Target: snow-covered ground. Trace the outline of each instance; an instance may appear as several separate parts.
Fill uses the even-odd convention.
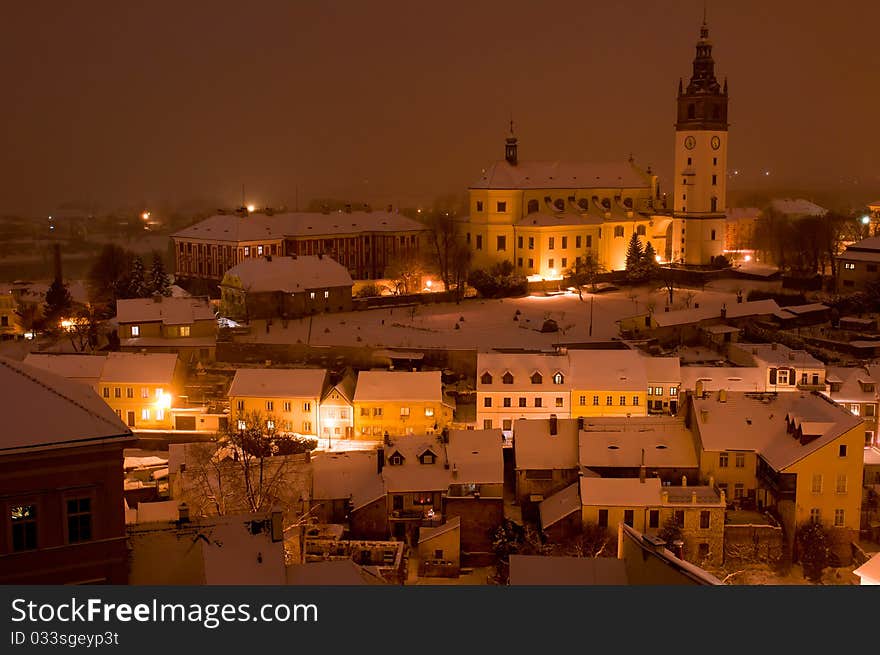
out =
[[[267,328],[264,321],[253,322],[250,334],[237,337],[238,342],[277,344],[306,343],[319,346],[346,345],[354,346],[468,349],[511,348],[548,348],[561,341],[571,342],[609,339],[618,336],[617,320],[653,309],[662,312],[668,298],[665,290],[645,287],[585,296],[583,301],[575,294],[544,296],[537,295],[496,300],[467,299],[460,304],[450,303],[402,308],[384,308],[354,312],[317,315],[313,317],[288,321],[286,328],[277,319]],[[714,290],[708,284],[706,290],[676,289],[672,309],[684,309],[687,298],[703,307],[716,308],[737,302],[732,290]],[[545,319],[554,319],[561,330],[557,333],[540,333]],[[593,328],[590,336],[590,300],[593,299]]]

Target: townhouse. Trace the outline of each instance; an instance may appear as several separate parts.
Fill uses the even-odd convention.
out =
[[[644,416],[648,414],[647,399],[648,379],[646,369],[646,357],[634,350],[569,350],[571,372],[571,417],[630,416]]]
[[[136,352],[178,353],[184,362],[213,361],[215,357],[218,326],[214,308],[208,297],[164,297],[158,294],[150,298],[124,299],[117,300],[116,310],[119,329],[120,346],[123,351]]]
[[[356,438],[378,440],[387,435],[391,437],[413,435],[417,436],[434,434],[448,425],[452,421],[453,407],[444,399],[441,371],[371,371],[359,371],[354,398],[354,423]]]
[[[173,429],[172,410],[179,401],[186,372],[185,366],[177,354],[163,353],[144,353],[110,352],[107,357],[102,370],[99,385],[101,397],[129,427],[138,429],[169,430]]]
[[[238,369],[228,391],[232,425],[238,429],[244,429],[252,423],[259,422],[271,431],[317,436],[321,433],[318,407],[327,385],[328,375],[326,369]]]

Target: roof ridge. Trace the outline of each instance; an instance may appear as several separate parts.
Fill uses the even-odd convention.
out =
[[[106,417],[95,412],[81,403],[67,396],[30,374],[20,368],[10,364],[11,360],[0,358],[0,364],[40,386],[57,396],[70,403],[97,419],[104,422],[112,427],[117,427]],[[131,432],[126,428],[129,433]]]

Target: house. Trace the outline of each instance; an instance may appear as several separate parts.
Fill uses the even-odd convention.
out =
[[[185,367],[177,354],[163,353],[142,353],[110,352],[106,358],[99,382],[101,396],[104,400],[128,426],[140,430],[171,430],[173,426],[171,409],[178,403],[185,375]]]
[[[724,529],[726,503],[723,491],[719,493],[713,486],[664,486],[659,478],[596,478],[583,476],[579,482],[583,524],[604,528],[613,534],[618,524],[622,523],[643,533],[656,534],[670,522],[678,526],[683,543],[680,557],[695,562],[707,562],[717,565],[723,561]]]
[[[478,352],[477,357],[477,397],[476,401],[477,425],[486,429],[501,428],[509,438],[512,433],[513,422],[518,419],[549,419],[551,414],[561,418],[570,418],[571,381],[568,354],[563,348],[548,352],[504,351]]]
[[[419,577],[458,577],[461,566],[461,536],[462,522],[459,516],[448,518],[445,523],[436,527],[424,528],[420,531],[418,543],[419,571]]]
[[[559,543],[581,534],[583,530],[582,515],[582,509],[580,498],[579,483],[575,482],[540,502],[538,506],[538,517],[541,531],[548,543]]]
[[[686,392],[691,392],[698,397],[708,392],[724,390],[731,392],[743,392],[762,393],[767,391],[767,385],[768,375],[766,370],[753,366],[682,366],[680,370],[681,376],[681,386],[679,392],[680,400],[685,397]]]
[[[21,321],[18,312],[18,302],[10,285],[0,285],[0,338],[13,338],[22,334],[24,330],[21,325]]]
[[[207,297],[164,297],[157,294],[151,298],[117,299],[116,311],[119,328],[120,347],[124,352],[178,353],[184,362],[209,362],[215,359],[218,325],[214,308]]]
[[[880,553],[875,553],[868,561],[853,571],[854,574],[860,578],[860,585],[880,585]]]
[[[123,451],[135,442],[131,431],[91,388],[29,365],[0,358],[0,386],[3,390],[5,410],[0,438],[0,507],[3,513],[3,526],[0,532],[0,584],[128,584],[128,575],[123,492]]]
[[[312,458],[312,504],[317,507],[312,514],[319,524],[341,524],[348,527],[349,534],[356,539],[386,539],[389,530],[386,491],[381,473],[380,456],[377,450],[339,452],[317,452]]]
[[[837,255],[837,289],[841,292],[848,293],[864,290],[867,285],[880,279],[880,240],[880,236],[873,236],[847,246],[843,253]]]
[[[107,357],[103,355],[41,353],[29,353],[24,360],[25,364],[36,367],[54,374],[86,385],[99,391],[99,383]]]
[[[660,479],[666,484],[680,484],[683,476],[696,481],[699,470],[699,460],[692,431],[685,423],[684,418],[652,417],[635,417],[631,419],[617,418],[585,420],[579,433],[579,464],[602,477],[617,477],[638,478],[644,471],[647,476]]]
[[[693,398],[689,419],[698,439],[701,480],[712,478],[735,504],[753,505],[774,513],[781,521],[789,549],[793,548],[793,536],[797,527],[808,522],[820,522],[832,532],[836,551],[843,563],[851,559],[849,544],[859,530],[864,442],[864,422],[817,392],[759,394],[723,392]]]
[[[318,406],[326,388],[328,374],[325,369],[271,369],[267,368],[247,369],[237,369],[228,392],[231,417],[238,429],[244,429],[251,423],[258,421],[265,424],[268,430],[318,436],[320,430]]]
[[[624,561],[628,584],[641,586],[652,585],[670,586],[675,585],[717,586],[725,583],[698,566],[680,558],[667,548],[665,542],[655,537],[643,533],[621,522],[618,526],[618,559]]]
[[[328,446],[332,445],[333,439],[354,439],[354,397],[357,381],[357,376],[351,369],[347,369],[337,381],[327,388],[320,401],[319,410],[320,438],[328,440]]]
[[[283,585],[286,580],[282,515],[280,511],[192,518],[184,503],[174,519],[140,520],[129,524],[126,529],[130,551],[130,585]],[[138,520],[142,511],[139,507]]]
[[[681,384],[681,370],[679,357],[646,357],[644,361],[647,381],[647,409],[649,414],[661,414],[676,415],[679,407],[679,392]]]
[[[783,328],[789,328],[816,325],[830,321],[831,307],[820,303],[813,303],[796,306],[792,306],[782,307],[774,317],[777,323]]]
[[[877,414],[878,392],[878,379],[870,372],[873,366],[865,367],[856,367],[828,366],[825,380],[828,388],[822,393],[854,415],[863,418],[865,426],[865,447],[873,446],[877,438]],[[875,372],[880,373],[880,369]]]
[[[610,557],[589,558],[583,557],[509,555],[509,586],[624,586],[628,584],[625,561]]]
[[[573,483],[578,479],[578,419],[557,419],[552,417],[548,419],[519,420],[515,422],[513,443],[515,466],[515,494],[517,502],[523,505],[524,514],[537,511],[536,504]]]
[[[623,416],[647,416],[647,393],[648,383],[645,357],[636,350],[570,350],[569,355],[571,370],[571,417]]]
[[[427,435],[436,433],[451,422],[454,409],[444,400],[441,371],[369,371],[359,372],[354,398],[355,433],[359,439],[382,439],[386,434],[392,437],[408,435]]]
[[[755,366],[766,372],[765,391],[770,392],[808,390],[825,390],[825,364],[805,351],[792,349],[782,344],[774,343],[769,344],[735,343],[728,350],[728,357],[731,362],[740,366]]]

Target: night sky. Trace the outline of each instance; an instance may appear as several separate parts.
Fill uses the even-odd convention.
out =
[[[668,187],[671,171],[675,98],[679,78],[688,76],[703,12],[703,1],[589,0],[460,2],[239,1],[63,2],[33,0],[4,6],[0,59],[4,91],[0,105],[0,212],[48,213],[66,202],[88,203],[105,210],[120,206],[237,205],[245,183],[249,202],[278,206],[321,196],[385,203],[417,204],[448,193],[462,194],[488,163],[503,156],[503,140],[512,113],[523,159],[624,160],[631,152],[640,164],[652,164]],[[730,78],[730,166],[741,170],[740,184],[755,184],[765,169],[778,184],[854,185],[880,198],[880,50],[876,37],[880,16],[878,0],[729,0],[709,0],[709,21],[718,76]]]

